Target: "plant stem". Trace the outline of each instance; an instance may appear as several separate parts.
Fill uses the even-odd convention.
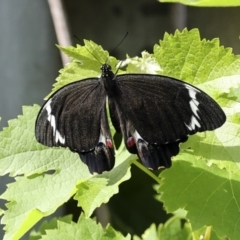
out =
[[[160,179],[151,171],[144,166],[140,163],[138,161],[135,160],[131,162],[136,165],[136,166],[147,174],[152,178],[158,183],[160,183]]]

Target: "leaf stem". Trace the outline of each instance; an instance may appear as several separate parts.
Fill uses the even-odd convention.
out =
[[[137,167],[143,171],[152,178],[158,183],[160,183],[160,179],[151,171],[144,166],[139,162],[135,160],[131,162],[137,166]]]
[[[207,226],[209,227],[206,227],[205,233],[204,240],[210,240],[212,228],[212,226]]]

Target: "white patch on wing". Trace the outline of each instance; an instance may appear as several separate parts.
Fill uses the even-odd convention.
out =
[[[47,103],[44,108],[46,109],[48,115],[47,119],[50,123],[50,124],[53,129],[53,134],[55,137],[55,141],[56,143],[59,142],[62,144],[66,143],[65,142],[65,138],[63,135],[62,137],[60,133],[57,129],[56,131],[56,121],[55,116],[51,114],[52,109],[51,108],[51,104],[52,100],[50,99]]]
[[[50,105],[52,101],[51,98],[46,104],[44,107],[47,111],[48,115],[48,120],[50,123],[51,119],[51,115],[52,117],[51,112],[51,105]]]
[[[198,107],[199,103],[197,99],[196,98],[196,94],[200,91],[196,89],[189,85],[185,84],[186,89],[187,88],[189,95],[191,99],[189,102],[190,107],[193,113],[189,124],[184,123],[188,128],[190,130],[194,130],[196,126],[200,128],[201,126],[197,118],[200,119],[199,115],[198,114]]]
[[[55,141],[58,142],[58,141],[63,144],[65,143],[65,138],[61,136],[61,135],[57,129],[55,136]]]
[[[193,91],[194,92],[201,92],[199,90],[195,88],[190,85],[186,84],[184,84],[186,88]]]
[[[98,143],[99,142],[100,144],[100,142],[106,145],[106,139],[104,135],[103,136],[101,132],[100,134]]]
[[[50,123],[53,129],[54,134],[56,131],[56,123],[55,116],[51,115],[50,116]]]
[[[136,143],[137,143],[139,139],[144,140],[146,142],[140,135],[137,131],[136,129],[132,136],[134,139]]]
[[[138,139],[143,139],[137,131],[135,130],[134,134],[133,132],[133,137],[136,141],[136,143]]]
[[[191,119],[190,124],[186,124],[185,122],[185,124],[189,130],[194,130],[195,128],[195,126],[200,127],[202,126],[200,124],[194,115],[191,117]]]

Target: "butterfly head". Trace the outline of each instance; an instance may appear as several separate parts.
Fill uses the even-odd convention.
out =
[[[106,77],[110,76],[109,75],[112,71],[111,70],[111,66],[107,64],[103,64],[100,69],[101,69],[102,73],[102,76]]]

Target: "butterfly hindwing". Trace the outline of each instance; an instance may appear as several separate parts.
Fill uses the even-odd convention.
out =
[[[179,152],[179,143],[187,140],[187,137],[183,138],[172,143],[164,144],[151,143],[147,142],[140,136],[138,132],[134,127],[130,119],[124,114],[124,109],[122,112],[121,108],[115,100],[109,98],[110,105],[110,109],[111,119],[117,119],[116,114],[119,118],[119,125],[117,121],[113,122],[116,130],[120,128],[124,138],[125,145],[129,152],[133,154],[137,154],[139,158],[146,167],[150,169],[156,170],[162,167],[166,168],[171,167],[171,157],[177,155]],[[113,111],[114,107],[117,110]],[[138,114],[141,114],[140,110]]]
[[[106,93],[98,78],[93,78],[75,82],[65,86],[52,95],[49,99],[43,106],[40,111],[37,118],[35,131],[36,139],[41,143],[49,147],[58,146],[69,147],[71,151],[78,152],[84,162],[91,156],[92,163],[87,165],[91,167],[90,172],[102,172],[105,168],[110,169],[114,164],[114,154],[113,145],[111,151],[110,151],[108,146],[104,147],[106,143],[106,136],[111,143],[111,137],[109,128],[106,119],[105,107],[106,103]],[[98,167],[96,161],[103,159],[109,163],[100,163]],[[102,147],[103,151],[101,150],[100,144]],[[105,165],[109,166],[111,167],[105,167]]]
[[[115,159],[113,143],[108,122],[106,111],[106,107],[104,107],[102,113],[100,127],[101,125],[100,133],[100,137],[97,145],[94,149],[93,151],[79,153],[80,157],[82,160],[88,167],[91,173],[101,173],[104,171],[109,171],[113,168],[115,163]]]

